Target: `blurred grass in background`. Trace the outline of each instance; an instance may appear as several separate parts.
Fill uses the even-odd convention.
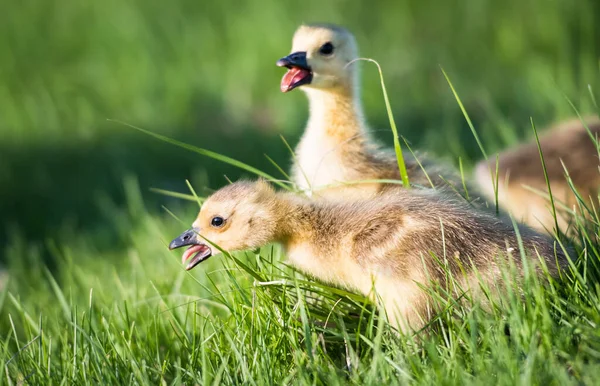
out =
[[[306,100],[299,90],[284,96],[278,89],[283,72],[274,62],[290,50],[292,33],[301,22],[327,21],[344,25],[356,34],[362,54],[381,63],[399,130],[413,145],[456,163],[459,156],[469,165],[481,156],[439,66],[449,74],[490,154],[531,136],[530,115],[539,127],[574,114],[565,96],[583,113],[595,112],[587,85],[597,94],[600,87],[600,3],[594,0],[339,1],[288,2],[269,0],[241,3],[233,0],[164,2],[135,0],[123,1],[3,1],[0,17],[0,264],[10,268],[9,291],[0,295],[0,328],[13,331],[7,315],[19,315],[15,331],[22,344],[3,344],[5,359],[26,341],[24,330],[34,334],[38,315],[56,340],[55,347],[67,347],[74,338],[59,331],[90,304],[90,288],[94,288],[94,314],[109,318],[104,326],[131,333],[144,329],[139,343],[148,345],[145,360],[185,365],[187,352],[163,310],[212,293],[207,287],[237,290],[225,273],[236,270],[213,258],[189,275],[184,275],[176,253],[167,252],[165,243],[192,222],[198,206],[152,193],[150,187],[187,192],[185,179],[190,179],[200,195],[225,184],[224,174],[234,180],[243,174],[239,170],[171,146],[107,119],[116,119],[230,156],[277,176],[265,153],[287,169],[290,156],[278,135],[295,145],[307,118]],[[376,70],[362,63],[365,113],[380,139],[392,142]],[[422,382],[452,376],[460,380],[464,365],[458,361],[450,369],[442,359]],[[570,330],[561,330],[565,351],[540,348],[541,362],[550,351],[556,360],[574,355]],[[473,366],[483,373],[505,360],[503,350],[491,361],[473,351]],[[511,352],[511,370],[520,368],[527,344]],[[243,311],[252,304],[244,291],[234,295]],[[127,375],[139,354],[131,351],[121,370]],[[219,307],[207,300],[201,303],[203,314],[218,313]],[[504,326],[498,320],[489,344],[503,337]],[[286,370],[264,361],[264,368],[282,377]],[[570,367],[586,375],[587,356]],[[162,212],[162,204],[181,217],[182,224]],[[429,367],[431,358],[424,356],[422,369],[414,367],[416,374]],[[179,320],[191,335],[196,325]],[[139,327],[132,328],[129,308]],[[239,363],[230,358],[229,365],[236,369]],[[155,379],[147,374],[136,379]],[[252,341],[244,350],[253,351]],[[306,363],[302,356],[295,363]]]
[[[184,178],[215,188],[224,184],[223,173],[235,179],[241,172],[224,165],[171,148],[105,119],[117,119],[229,155],[276,174],[262,154],[267,153],[284,167],[290,158],[278,135],[283,133],[293,145],[303,129],[307,111],[303,93],[280,94],[278,84],[284,70],[275,67],[275,60],[289,52],[293,31],[302,22],[326,21],[343,24],[356,33],[363,55],[378,60],[382,65],[400,132],[416,146],[456,161],[459,155],[467,161],[481,157],[438,66],[447,70],[491,153],[530,134],[529,115],[539,126],[574,114],[562,94],[568,96],[585,113],[593,108],[586,86],[599,84],[600,29],[598,25],[600,7],[595,0],[530,0],[438,2],[434,1],[307,1],[292,3],[269,0],[240,4],[231,0],[215,2],[182,1],[174,2],[109,0],[102,2],[60,1],[4,2],[0,23],[0,206],[4,225],[1,234],[17,229],[39,241],[67,223],[76,228],[101,223],[98,194],[123,203],[122,177],[128,172],[136,175],[152,211],[165,199],[147,191],[152,186],[185,191]],[[391,139],[375,69],[362,63],[365,112],[380,138]]]

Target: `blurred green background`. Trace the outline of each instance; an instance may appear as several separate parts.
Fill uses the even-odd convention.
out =
[[[187,192],[185,179],[190,179],[201,194],[225,184],[224,174],[234,180],[243,174],[239,170],[164,143],[107,119],[119,120],[227,155],[278,176],[277,171],[263,155],[267,154],[287,170],[290,156],[278,135],[282,134],[295,145],[308,114],[303,92],[280,94],[278,85],[283,72],[274,62],[290,50],[292,33],[301,22],[336,22],[356,33],[362,54],[381,63],[400,132],[415,146],[456,163],[461,156],[469,166],[481,155],[439,68],[445,68],[471,116],[489,154],[531,136],[529,116],[540,126],[574,115],[565,95],[584,113],[595,112],[589,88],[599,93],[600,3],[596,0],[334,1],[190,1],[108,0],[100,2],[67,0],[27,1],[3,1],[0,25],[0,237],[3,264],[11,266],[28,254],[14,251],[34,249],[52,263],[52,242],[68,243],[83,235],[96,251],[115,251],[129,242],[115,224],[115,211],[131,206],[132,194],[141,205],[133,207],[160,215],[162,205],[188,214],[186,222],[195,216],[196,206],[150,192],[151,187]],[[363,100],[369,121],[381,139],[392,141],[376,71],[372,65],[362,64]]]
[[[365,1],[351,0],[260,1],[50,0],[0,0],[0,314],[0,357],[8,382],[23,383],[34,368],[33,383],[85,383],[116,379],[148,379],[157,385],[163,376],[177,384],[182,371],[197,362],[196,351],[210,356],[207,379],[228,365],[226,379],[234,379],[246,362],[229,355],[240,350],[250,358],[258,351],[262,365],[252,368],[260,375],[288,378],[288,362],[301,369],[306,367],[297,337],[274,321],[294,304],[293,293],[288,306],[279,308],[268,289],[255,291],[254,278],[229,259],[216,256],[189,273],[181,268],[180,251],[168,252],[166,243],[191,223],[197,212],[197,204],[154,193],[152,187],[187,193],[186,178],[201,196],[245,174],[239,170],[161,141],[113,121],[118,120],[238,159],[275,176],[280,175],[265,154],[287,170],[291,158],[279,135],[295,146],[307,120],[307,103],[301,90],[282,95],[278,86],[284,70],[275,66],[276,60],[289,53],[293,32],[301,22],[334,22],[355,32],[362,54],[381,63],[398,129],[414,146],[456,164],[460,156],[468,170],[482,155],[439,67],[444,67],[470,115],[489,155],[532,136],[530,116],[539,128],[575,114],[567,98],[584,114],[598,114],[594,101],[600,99],[600,0],[561,0]],[[474,356],[491,379],[510,362],[513,373],[537,367],[532,376],[560,373],[561,366],[593,378],[596,352],[570,343],[588,319],[575,315],[562,330],[548,333],[537,320],[521,330],[544,334],[549,342],[561,342],[534,361],[525,356],[539,337],[523,338],[525,351],[497,349],[505,336],[502,318],[490,319],[499,326],[488,340],[489,355]],[[373,64],[361,63],[365,113],[378,138],[391,144],[392,139],[377,72]],[[241,253],[237,256],[271,281],[279,277],[279,249],[264,248],[261,255]],[[469,356],[450,362],[422,359],[414,373],[433,371],[439,374],[469,372]],[[596,308],[590,308],[590,332],[586,336],[596,337]],[[180,337],[189,336],[202,344],[189,348]],[[38,349],[47,353],[47,370],[36,355]],[[258,293],[260,313],[246,314],[254,305]],[[163,205],[182,220],[171,218]],[[253,323],[258,315],[264,323]]]

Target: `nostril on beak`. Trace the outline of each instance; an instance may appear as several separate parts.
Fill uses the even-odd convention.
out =
[[[189,245],[196,244],[196,233],[193,229],[189,229],[175,238],[169,245],[169,249],[174,249]]]

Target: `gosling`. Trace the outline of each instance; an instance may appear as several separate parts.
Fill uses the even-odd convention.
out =
[[[429,189],[403,189],[393,194],[382,194],[375,200],[340,201],[307,199],[305,195],[277,192],[265,181],[251,182],[240,181],[222,188],[207,199],[191,228],[173,240],[168,248],[190,247],[183,253],[182,261],[188,271],[212,255],[212,244],[229,251],[255,249],[268,243],[277,242],[283,245],[290,263],[302,272],[319,280],[360,292],[374,300],[379,297],[393,326],[403,331],[419,330],[427,322],[432,310],[428,295],[418,286],[435,282],[447,287],[447,273],[432,254],[446,263],[450,274],[460,282],[463,289],[478,291],[478,277],[491,286],[502,281],[501,266],[509,261],[522,272],[522,263],[516,235],[512,226],[491,215],[475,210],[460,198]],[[542,261],[553,276],[566,265],[567,257],[549,238],[522,227],[520,232],[525,250],[534,263]]]
[[[540,142],[552,195],[555,201],[558,227],[562,233],[573,234],[573,214],[578,212],[578,200],[569,183],[565,173],[565,168],[574,186],[588,208],[598,208],[598,192],[600,185],[598,150],[595,141],[600,133],[600,118],[590,117],[584,120],[590,131],[590,134],[579,119],[572,119],[561,122],[553,126],[540,138]],[[538,230],[555,231],[556,226],[549,198],[547,185],[536,141],[527,143],[500,153],[498,160],[498,203],[517,220],[521,221]],[[482,161],[475,167],[475,179],[484,195],[490,199],[495,196],[494,187],[496,175],[492,181],[492,174],[496,169],[496,159],[488,162]],[[585,208],[579,215],[586,217],[590,215]]]
[[[314,25],[303,25],[297,29],[293,38],[292,54],[278,60],[277,65],[288,69],[281,82],[281,92],[287,92],[299,88],[305,91],[309,101],[310,115],[305,131],[295,150],[296,155],[291,174],[293,182],[303,191],[323,197],[363,198],[385,190],[397,188],[398,184],[378,182],[372,180],[400,180],[400,175],[395,152],[383,148],[370,135],[361,104],[357,65],[350,63],[358,58],[358,50],[354,35],[337,25]],[[453,170],[445,167],[419,153],[416,158],[406,154],[404,158],[410,183],[428,187],[451,187],[466,198],[465,186],[459,175]],[[472,187],[467,186],[470,196],[477,196]]]

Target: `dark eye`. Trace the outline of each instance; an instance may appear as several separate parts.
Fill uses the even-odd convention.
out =
[[[334,47],[332,43],[331,42],[327,42],[320,47],[319,52],[324,55],[330,55],[333,53],[334,49]]]
[[[221,227],[225,222],[225,221],[222,217],[218,216],[216,216],[212,218],[211,222],[211,226],[216,227]]]

